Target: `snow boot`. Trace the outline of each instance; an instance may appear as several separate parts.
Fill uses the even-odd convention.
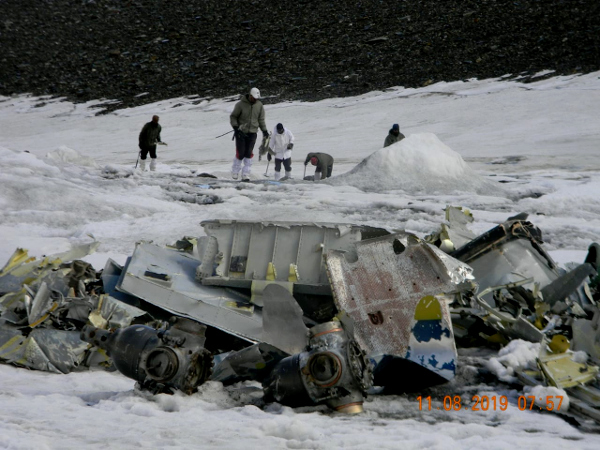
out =
[[[290,179],[291,177],[291,171],[285,171],[285,177],[286,179]]]
[[[250,174],[253,161],[252,158],[245,158],[242,160],[243,164],[243,165],[241,173],[242,179],[245,180],[249,179]]]
[[[139,166],[141,172],[144,172],[146,168],[146,162],[145,160],[141,160]]]
[[[151,158],[150,167],[150,171],[155,171],[156,169],[156,158]]]
[[[231,171],[232,179],[237,180],[241,169],[242,161],[234,157]]]
[[[275,171],[274,176],[274,180],[276,181],[280,180],[281,176],[281,172],[279,171]]]

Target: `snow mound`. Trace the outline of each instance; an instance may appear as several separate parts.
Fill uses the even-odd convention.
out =
[[[3,189],[0,192],[5,191],[7,179],[18,179],[22,177],[36,176],[39,177],[46,176],[51,177],[60,176],[60,169],[47,163],[28,151],[17,151],[9,149],[5,147],[0,147],[0,178]]]
[[[379,191],[402,190],[412,194],[428,194],[458,192],[466,192],[497,196],[504,194],[504,189],[498,184],[485,179],[473,171],[465,162],[460,155],[441,142],[434,133],[423,133],[410,135],[401,141],[388,147],[380,149],[366,158],[349,172],[331,179],[330,183],[336,185],[350,185],[365,191]]]
[[[97,167],[95,160],[89,157],[83,156],[75,150],[65,146],[60,146],[59,148],[46,154],[46,158],[58,162],[90,167]]]

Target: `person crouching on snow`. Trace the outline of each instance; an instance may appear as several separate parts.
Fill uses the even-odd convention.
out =
[[[305,167],[309,162],[316,167],[314,176],[310,176],[305,177],[305,181],[306,179],[310,180],[312,178],[313,181],[319,181],[319,180],[331,177],[334,160],[332,156],[325,153],[316,152],[314,153],[309,153],[306,158],[304,163]]]
[[[281,177],[281,167],[283,163],[285,170],[285,178],[291,178],[291,156],[294,143],[294,137],[291,131],[283,126],[281,123],[278,123],[274,129],[269,143],[270,151],[267,156],[269,162],[272,158],[272,153],[275,158],[275,180],[279,180]]]

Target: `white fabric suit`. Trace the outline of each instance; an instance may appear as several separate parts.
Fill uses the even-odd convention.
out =
[[[269,146],[275,159],[275,180],[279,180],[281,177],[281,165],[282,162],[286,170],[285,176],[290,177],[291,175],[291,161],[292,149],[288,149],[289,145],[294,143],[294,136],[290,130],[284,127],[283,133],[279,133],[276,126],[273,130],[270,141]]]

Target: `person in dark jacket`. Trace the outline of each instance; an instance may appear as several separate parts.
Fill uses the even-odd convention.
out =
[[[383,147],[386,147],[400,141],[406,137],[401,133],[400,134],[399,125],[394,123],[392,127],[389,131],[388,135],[385,139]]]
[[[236,154],[233,161],[232,170],[232,178],[237,179],[241,168],[243,181],[248,181],[251,170],[253,154],[253,150],[256,142],[258,128],[262,129],[263,138],[269,137],[265,121],[265,113],[263,105],[259,100],[260,96],[260,91],[256,88],[252,88],[235,106],[230,116],[230,123],[234,130],[234,136],[236,144]]]
[[[328,154],[324,153],[309,153],[306,158],[304,163],[305,167],[309,162],[314,166],[316,166],[314,177],[314,181],[331,177],[334,160],[333,157]]]
[[[151,122],[146,123],[139,134],[139,144],[141,161],[140,166],[141,171],[145,171],[145,163],[149,152],[151,160],[150,166],[150,170],[153,171],[156,169],[156,149],[157,143],[162,143],[160,135],[161,131],[161,127],[159,124],[159,116],[154,115]]]

